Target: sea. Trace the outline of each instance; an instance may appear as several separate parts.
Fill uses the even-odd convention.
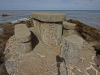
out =
[[[100,30],[100,10],[0,10],[0,24],[7,22],[10,22],[15,23],[15,22],[27,20],[30,16],[32,12],[54,12],[65,13],[66,15],[66,20],[73,19],[78,20],[83,23],[95,28]],[[7,14],[10,16],[3,17],[2,18],[2,14]]]

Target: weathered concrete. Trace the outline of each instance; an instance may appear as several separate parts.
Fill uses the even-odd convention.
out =
[[[45,12],[36,12],[32,13],[31,17],[33,18],[34,28],[34,33],[37,37],[38,38],[44,43],[48,45],[60,45],[61,41],[62,31],[62,26],[63,22],[66,18],[66,14],[61,13],[57,13]]]
[[[83,39],[76,35],[73,35],[69,36],[63,39],[62,44],[61,53],[61,57],[63,57],[64,58],[66,62],[71,63],[75,63],[79,60],[80,56],[80,50],[82,46],[83,42]]]
[[[7,71],[10,75],[14,75],[13,72],[16,71],[17,65],[17,63],[23,59],[23,55],[27,55],[31,50],[32,52],[31,42],[24,43],[20,43],[18,40],[18,38],[17,40],[15,36],[11,36],[13,37],[9,37],[11,38],[7,41],[5,51],[4,50],[5,58],[5,62],[6,60],[5,65],[5,66],[7,70]],[[15,72],[18,73],[16,75],[19,73]]]
[[[76,26],[76,24],[65,21],[63,21],[63,28],[71,30],[74,30]]]
[[[31,34],[29,30],[26,25],[27,24],[19,24],[15,25],[15,37],[17,38],[19,42],[26,42],[30,40],[31,38]]]
[[[67,37],[67,36],[75,34],[75,32],[76,24],[70,23],[66,21],[63,21],[63,36]]]
[[[34,21],[34,34],[44,43],[48,45],[60,45],[61,41],[62,31],[62,25],[61,24],[51,23],[42,23],[36,20],[32,20]]]
[[[33,12],[31,15],[31,17],[44,22],[61,22],[65,20],[66,20],[66,14],[60,13],[48,12]]]
[[[68,36],[75,34],[75,30],[69,30],[63,29],[63,36],[67,37]]]
[[[25,53],[30,52],[32,50],[31,41],[31,35],[30,31],[25,24],[17,24],[15,27],[15,37],[16,39],[19,43],[21,47],[22,49],[23,47],[23,51],[21,52]]]

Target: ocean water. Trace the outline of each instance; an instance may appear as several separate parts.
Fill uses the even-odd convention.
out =
[[[44,12],[56,12],[65,13],[67,15],[66,20],[73,19],[79,20],[81,22],[93,27],[99,29],[100,31],[100,10],[54,10],[56,11],[52,10],[41,10]],[[26,20],[29,16],[30,18],[30,14],[35,11],[31,10],[22,10],[24,11],[18,10],[0,10],[0,23],[9,22],[17,22],[19,20]],[[2,18],[2,14],[7,14],[10,16],[3,17]]]

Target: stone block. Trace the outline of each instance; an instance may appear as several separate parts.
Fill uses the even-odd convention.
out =
[[[67,37],[68,36],[75,34],[75,30],[69,30],[63,29],[63,36]]]
[[[65,21],[63,21],[63,28],[71,30],[74,30],[76,26],[76,24]]]
[[[30,31],[27,27],[26,24],[19,24],[15,25],[15,36],[19,41],[20,42],[26,42],[30,40],[31,39],[31,35]]]
[[[66,14],[62,13],[58,13],[50,12],[33,12],[31,15],[31,17],[44,22],[61,22],[65,20],[66,20]]]
[[[38,38],[44,43],[48,45],[60,45],[61,41],[62,31],[62,24],[50,23],[42,23],[36,20],[33,20],[34,22],[33,21],[34,25],[34,33],[37,37]]]
[[[61,54],[61,57],[63,57],[67,63],[75,63],[79,60],[80,56],[80,51],[83,43],[83,39],[80,37],[76,35],[73,35],[69,36],[63,39],[62,44],[60,56]]]

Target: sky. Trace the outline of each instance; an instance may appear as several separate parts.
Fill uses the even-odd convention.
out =
[[[100,10],[100,0],[0,0],[0,10]]]

